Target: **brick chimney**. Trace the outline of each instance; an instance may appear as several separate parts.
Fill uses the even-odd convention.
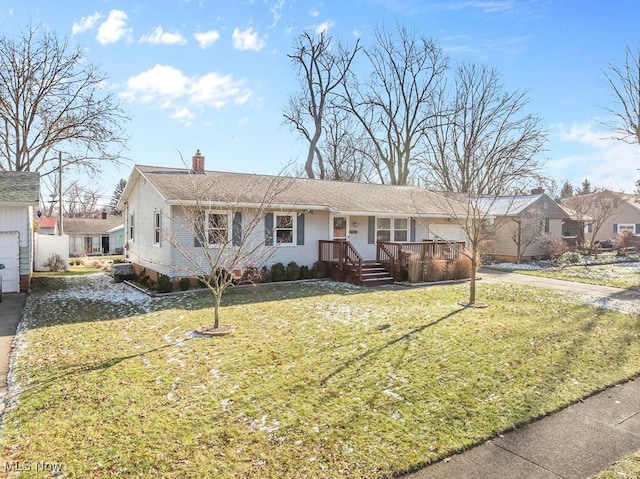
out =
[[[205,166],[205,159],[203,155],[201,154],[199,148],[192,158],[192,172],[198,174],[204,174],[205,169],[204,164]]]
[[[544,188],[540,187],[536,187],[538,188],[534,188],[531,190],[531,194],[534,195],[544,194],[545,191]]]
[[[105,209],[104,208],[101,212],[101,218],[104,220],[108,219],[107,218],[107,210]]]

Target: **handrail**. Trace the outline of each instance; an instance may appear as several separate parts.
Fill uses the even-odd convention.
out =
[[[376,247],[376,260],[383,264],[390,263],[390,267],[389,267],[391,275],[395,277],[396,266],[395,253],[390,252],[388,246],[393,247],[394,244],[392,243],[377,242]]]
[[[362,285],[362,257],[349,241],[344,241],[343,243],[345,263],[347,263],[347,266],[353,265],[355,267],[357,275],[357,284]]]
[[[353,268],[357,276],[358,284],[362,284],[362,270],[363,258],[351,243],[345,240],[338,241],[324,240],[319,240],[319,261],[337,263],[338,269],[341,273],[349,272]]]

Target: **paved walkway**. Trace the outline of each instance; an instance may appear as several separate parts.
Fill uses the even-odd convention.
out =
[[[8,293],[3,293],[0,305],[0,417],[2,416],[5,406],[5,399],[7,392],[7,378],[9,367],[11,350],[14,337],[15,336],[18,324],[21,320],[23,308],[26,300],[26,294]]]
[[[472,449],[429,466],[405,477],[405,479],[513,479],[517,478],[546,479],[586,479],[606,469],[626,455],[640,450],[640,378],[604,391],[561,411],[494,439]],[[518,283],[550,288],[565,292],[636,303],[640,303],[640,292],[536,277],[514,273],[482,270],[478,274],[481,281]]]

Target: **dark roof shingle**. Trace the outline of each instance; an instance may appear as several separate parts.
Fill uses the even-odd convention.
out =
[[[193,174],[188,170],[171,168],[137,165],[136,169],[155,186],[158,191],[169,203],[202,202],[217,202],[229,204],[269,204],[275,207],[286,206],[297,208],[322,208],[341,213],[399,214],[449,216],[453,214],[452,210],[463,212],[462,206],[447,199],[443,196],[419,187],[358,183],[239,173],[208,171],[202,174]],[[265,195],[270,193],[275,195],[265,202]]]
[[[37,172],[26,172],[2,171],[0,174],[0,203],[36,206],[39,204],[40,184],[40,174]]]

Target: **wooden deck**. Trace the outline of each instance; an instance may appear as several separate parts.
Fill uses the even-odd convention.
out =
[[[375,285],[390,284],[398,280],[403,280],[410,261],[416,261],[423,262],[430,259],[448,260],[452,261],[458,259],[465,246],[465,242],[426,241],[420,242],[378,242],[376,246],[376,258],[365,260],[349,241],[341,241],[319,240],[319,261],[324,262],[327,269],[327,273],[330,278],[340,281],[347,281],[357,285]]]

